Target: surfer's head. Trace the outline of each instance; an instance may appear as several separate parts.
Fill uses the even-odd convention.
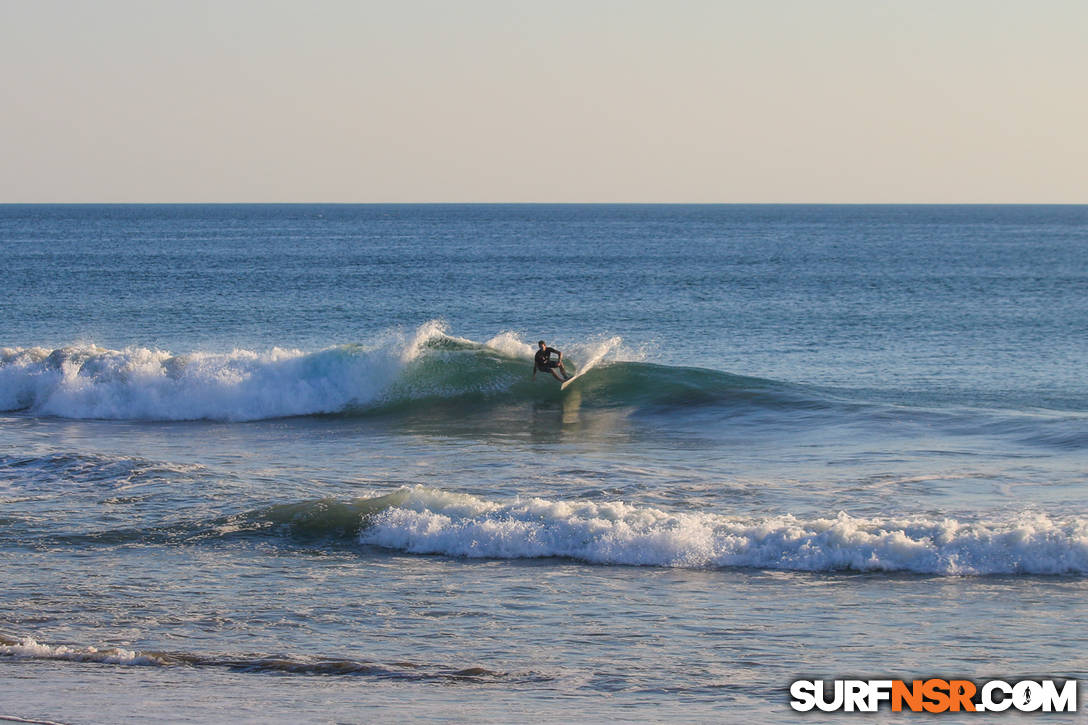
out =
[[[538,345],[542,348],[546,346],[546,342],[543,340],[539,340],[538,343]]]

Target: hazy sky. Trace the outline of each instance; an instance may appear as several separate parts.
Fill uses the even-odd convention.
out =
[[[555,201],[574,202],[1088,202],[1088,3],[1084,0],[900,0],[607,1],[603,0],[355,0],[178,0],[0,0],[0,202]]]

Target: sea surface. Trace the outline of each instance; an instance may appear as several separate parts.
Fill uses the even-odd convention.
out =
[[[6,205],[0,214],[0,716],[68,723],[220,722],[583,721],[769,722],[793,719],[788,692],[792,680],[855,677],[1088,678],[1088,206]],[[561,350],[573,368],[601,361],[563,392],[549,375],[532,376],[531,356],[538,338]],[[882,716],[807,714],[805,722],[915,720],[886,712]]]

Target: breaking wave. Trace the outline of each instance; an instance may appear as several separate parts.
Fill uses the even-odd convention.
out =
[[[788,515],[753,518],[694,512],[672,512],[618,502],[556,501],[535,498],[504,503],[417,487],[403,492],[404,500],[371,517],[360,533],[361,542],[412,553],[495,558],[564,557],[593,563],[703,568],[739,567],[803,571],[907,572],[946,575],[1031,574],[1088,574],[1088,519],[1055,520],[1043,514],[1028,513],[1001,521],[965,521],[919,517],[861,518],[841,513],[824,517],[804,518]]]
[[[188,420],[247,421],[295,416],[394,412],[442,400],[474,405],[561,398],[557,386],[529,378],[533,348],[513,333],[503,333],[483,343],[448,335],[440,322],[430,322],[409,333],[391,332],[375,345],[344,345],[313,352],[275,348],[264,352],[238,350],[228,353],[195,352],[184,354],[141,348],[111,350],[88,344],[61,348],[0,348],[0,410],[77,419]],[[576,364],[603,360],[580,384],[588,405],[688,405],[728,400],[743,401],[768,396],[788,397],[784,385],[703,369],[662,366],[638,362],[617,337],[563,344],[565,357]]]
[[[150,543],[193,546],[204,541],[257,536],[275,536],[310,542],[325,540],[338,547],[363,545],[410,553],[475,558],[519,559],[559,557],[595,564],[695,568],[747,568],[816,572],[904,572],[932,575],[1088,575],[1088,517],[1057,518],[1033,511],[998,518],[971,520],[918,516],[854,517],[843,512],[805,517],[787,514],[759,517],[665,510],[620,502],[572,501],[529,498],[500,502],[416,485],[381,496],[348,500],[322,499],[275,505],[201,522],[180,523],[148,529],[118,529],[84,534],[47,537],[55,544],[84,546]]]

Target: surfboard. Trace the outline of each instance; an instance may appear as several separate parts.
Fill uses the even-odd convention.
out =
[[[585,372],[580,369],[576,374],[567,379],[561,384],[560,389],[563,390],[567,388],[570,384]]]
[[[592,358],[579,368],[573,376],[563,382],[560,388],[561,390],[565,389],[573,382],[582,376],[596,365],[604,357],[603,353]]]

